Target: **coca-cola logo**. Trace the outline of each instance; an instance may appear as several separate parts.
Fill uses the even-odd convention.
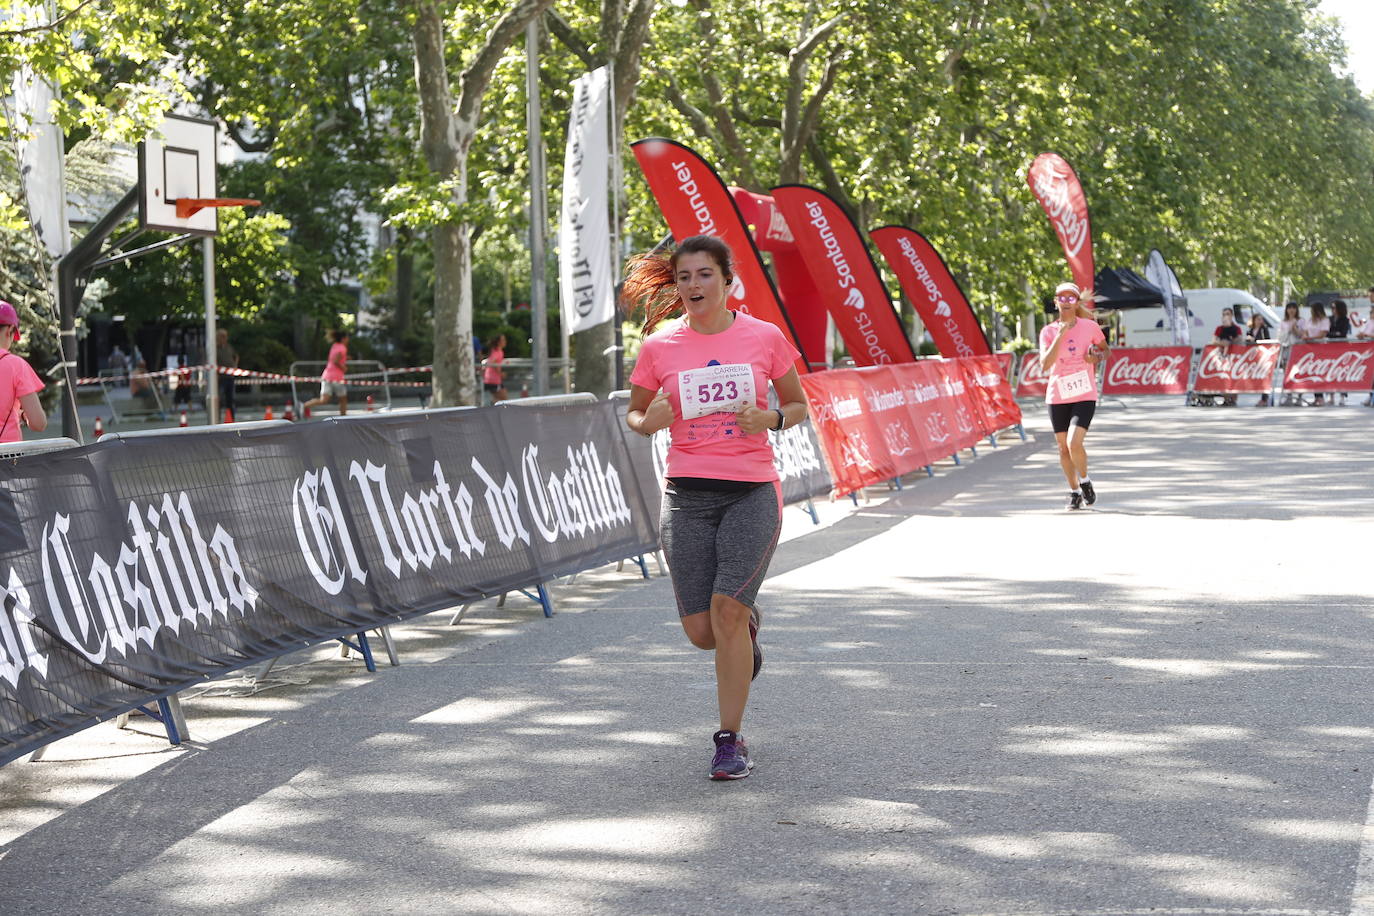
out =
[[[1256,347],[1242,349],[1210,347],[1205,350],[1199,365],[1198,379],[1245,380],[1267,380],[1272,373],[1277,352],[1276,347]]]
[[[1111,363],[1107,372],[1106,383],[1110,385],[1135,386],[1170,386],[1179,384],[1180,373],[1186,370],[1185,358],[1181,356],[1158,355],[1147,361],[1134,360],[1129,356],[1124,356]]]
[[[1067,255],[1072,258],[1079,254],[1088,238],[1089,226],[1085,213],[1080,213],[1073,200],[1073,192],[1076,182],[1070,182],[1071,175],[1065,163],[1063,172],[1058,162],[1046,161],[1033,175],[1034,190],[1060,239]]]
[[[1023,359],[1020,374],[1020,380],[1024,384],[1048,383],[1048,376],[1043,367],[1037,353],[1032,353]]]
[[[1304,352],[1294,360],[1288,371],[1288,381],[1298,383],[1349,383],[1362,388],[1369,385],[1370,360],[1374,355],[1374,351],[1364,350],[1346,350],[1333,357],[1324,357],[1313,351]]]

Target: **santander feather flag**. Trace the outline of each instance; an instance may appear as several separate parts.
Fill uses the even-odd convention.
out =
[[[894,273],[907,297],[912,303],[942,356],[950,358],[991,355],[991,351],[982,328],[965,295],[938,252],[924,236],[904,226],[885,226],[869,233]]]
[[[891,299],[859,231],[841,207],[823,191],[804,185],[786,185],[772,188],[772,196],[790,228],[798,249],[856,365],[867,366],[914,362],[916,358]]]
[[[812,355],[807,352],[791,324],[736,204],[715,170],[690,148],[670,140],[651,138],[632,143],[632,149],[669,228],[678,241],[697,235],[713,235],[724,241],[732,251],[736,280],[726,305],[776,325],[801,354],[797,362],[798,373],[807,373]]]
[[[1027,181],[1033,193],[1045,211],[1065,253],[1074,283],[1083,290],[1093,287],[1095,273],[1090,222],[1085,196],[1076,173],[1066,160],[1054,153],[1043,153],[1036,157],[1027,173]]]

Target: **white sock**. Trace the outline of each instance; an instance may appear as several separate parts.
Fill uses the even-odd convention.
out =
[[[1091,479],[1085,476],[1080,478],[1080,488],[1082,484],[1091,484]]]

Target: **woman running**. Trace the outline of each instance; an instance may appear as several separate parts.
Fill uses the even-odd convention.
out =
[[[740,729],[751,683],[763,661],[756,639],[760,620],[754,601],[770,562],[781,527],[781,489],[768,434],[801,423],[807,414],[804,396],[794,364],[799,354],[776,326],[726,307],[734,277],[730,248],[717,237],[695,236],[685,239],[671,257],[648,254],[631,262],[623,289],[625,302],[646,309],[645,334],[680,308],[686,315],[645,339],[632,374],[627,426],[645,437],[665,428],[671,430],[660,528],[682,625],[693,646],[714,651],[720,721],[708,777],[719,780],[746,778],[753,765]],[[777,391],[780,409],[766,409],[769,380]]]
[[[1065,282],[1056,287],[1055,299],[1060,319],[1046,326],[1040,336],[1041,365],[1049,377],[1046,395],[1052,426],[1058,446],[1060,462],[1070,489],[1066,508],[1076,510],[1096,502],[1096,493],[1088,474],[1088,460],[1084,443],[1097,403],[1096,365],[1110,351],[1103,332],[1094,319],[1092,309],[1084,303],[1092,302],[1092,290],[1082,291],[1073,283]]]

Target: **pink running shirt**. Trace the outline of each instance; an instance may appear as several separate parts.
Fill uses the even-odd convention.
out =
[[[490,385],[500,385],[502,381],[502,371],[500,365],[504,360],[504,351],[500,348],[492,348],[486,360],[486,364],[483,369],[483,384]]]
[[[707,335],[693,331],[684,317],[645,339],[629,382],[656,393],[661,390],[667,393],[676,418],[669,429],[671,438],[666,476],[765,482],[779,480],[767,431],[743,435],[736,421],[737,403],[730,403],[726,410],[705,413],[712,401],[725,401],[740,396],[752,384],[755,406],[766,410],[768,382],[791,371],[800,355],[776,326],[741,312],[734,312],[734,321],[724,332]],[[688,412],[701,415],[684,419],[683,398],[688,400]]]
[[[1087,363],[1085,356],[1092,344],[1106,341],[1102,330],[1094,320],[1079,318],[1067,332],[1067,337],[1061,345],[1054,365],[1050,371],[1045,400],[1050,404],[1072,403],[1098,400],[1096,376],[1097,365]],[[1062,324],[1057,321],[1046,326],[1040,334],[1040,352],[1042,361],[1061,330]]]
[[[22,440],[19,399],[26,395],[40,391],[45,387],[34,371],[24,359],[6,351],[0,350],[4,355],[0,357],[0,442],[14,442]]]
[[[329,354],[329,361],[322,375],[323,381],[340,382],[345,381],[348,354],[346,345],[341,342],[336,342],[331,347]],[[338,357],[338,365],[333,364],[337,353]]]

